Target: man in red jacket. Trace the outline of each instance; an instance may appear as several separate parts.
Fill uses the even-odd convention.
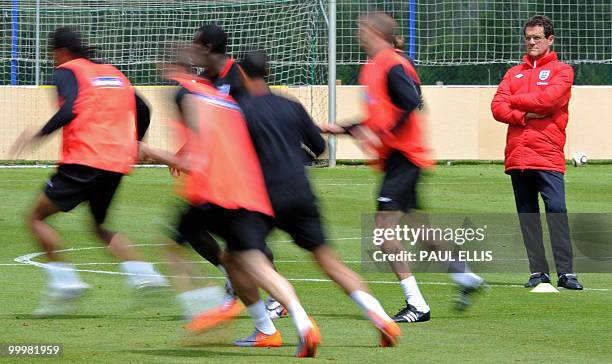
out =
[[[507,144],[505,151],[505,170],[511,177],[521,229],[529,260],[531,275],[524,287],[533,287],[542,282],[550,283],[549,270],[545,255],[538,203],[538,193],[544,201],[558,279],[558,287],[579,290],[583,288],[573,271],[573,260],[566,209],[564,185],[565,159],[563,150],[566,138],[565,130],[568,120],[568,107],[574,75],[571,66],[560,62],[551,48],[555,40],[553,24],[547,16],[535,15],[527,21],[523,29],[527,53],[523,58],[524,63],[508,70],[499,86],[491,106],[494,118],[498,121],[508,124]]]

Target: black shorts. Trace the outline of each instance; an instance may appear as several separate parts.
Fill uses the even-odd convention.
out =
[[[311,251],[326,243],[316,198],[312,192],[308,183],[298,183],[292,184],[285,184],[282,186],[269,187],[268,189],[273,208],[275,213],[275,217],[273,222],[274,226],[288,233],[297,245],[307,250]]]
[[[175,228],[171,228],[170,237],[180,245],[191,244],[204,238],[206,240],[215,239],[210,236],[207,230],[203,228],[203,224],[200,220],[202,219],[201,213],[197,207],[185,204],[178,216],[178,220]]]
[[[271,229],[271,220],[272,218],[261,213],[240,209],[226,209],[217,205],[211,204],[205,204],[197,206],[190,206],[187,211],[183,214],[179,223],[177,235],[177,242],[190,241],[198,241],[198,239],[190,239],[190,234],[204,234],[211,233],[216,235],[225,240],[228,250],[233,251],[239,251],[255,249],[259,250],[263,252],[267,250],[265,239]]]
[[[67,212],[73,209],[81,203],[87,201],[89,202],[91,212],[97,225],[104,223],[108,209],[124,174],[99,169],[83,165],[69,164],[63,164],[58,167],[57,172],[47,183],[44,193],[61,211]]]
[[[407,213],[418,207],[416,187],[421,174],[420,168],[415,165],[410,161],[399,151],[394,151],[385,162],[385,174],[377,200],[378,204],[377,211],[402,211]]]

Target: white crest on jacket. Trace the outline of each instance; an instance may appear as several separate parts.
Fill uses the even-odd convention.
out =
[[[544,80],[548,79],[548,78],[550,74],[550,70],[541,70],[539,74],[539,78],[540,80]]]

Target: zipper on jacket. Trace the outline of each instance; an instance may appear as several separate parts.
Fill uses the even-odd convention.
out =
[[[520,145],[520,165],[525,168],[525,162],[523,158],[524,153],[525,143],[524,145],[525,134],[527,131],[527,123],[526,121],[524,129],[522,134],[521,132]],[[532,80],[534,74],[536,69],[537,61],[533,61],[533,68],[530,73],[529,75],[528,82],[527,87],[528,85],[527,93],[531,92]],[[526,170],[523,168],[521,168],[521,172],[523,172]]]

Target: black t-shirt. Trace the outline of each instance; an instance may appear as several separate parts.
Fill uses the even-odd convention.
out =
[[[320,131],[301,104],[274,94],[268,94],[261,96],[244,98],[240,104],[248,126],[251,137],[259,158],[266,183],[271,196],[276,188],[289,184],[298,186],[309,185],[303,164],[304,146],[317,156],[323,153],[325,146],[325,140],[320,136]]]
[[[407,121],[409,113],[420,107],[421,103],[420,89],[417,83],[407,74],[402,65],[398,64],[390,69],[387,78],[388,92],[394,105],[401,109],[403,113],[391,129],[392,134],[399,132]]]
[[[220,92],[231,96],[238,101],[249,94],[248,93],[243,83],[241,76],[241,71],[238,64],[231,58],[227,58],[224,69],[215,77],[208,77],[214,85]]]
[[[413,82],[418,94],[420,102],[418,106],[418,110],[422,110],[424,106],[424,101],[423,97],[420,83],[410,78]],[[400,50],[396,49],[396,53],[406,60],[412,65],[412,67],[416,69],[416,66],[412,57]],[[389,91],[393,99],[394,90],[390,86]],[[402,71],[393,71],[396,73],[406,73]],[[393,75],[392,76],[390,72],[389,77],[392,78],[397,75]],[[393,102],[395,103],[396,98]]]

